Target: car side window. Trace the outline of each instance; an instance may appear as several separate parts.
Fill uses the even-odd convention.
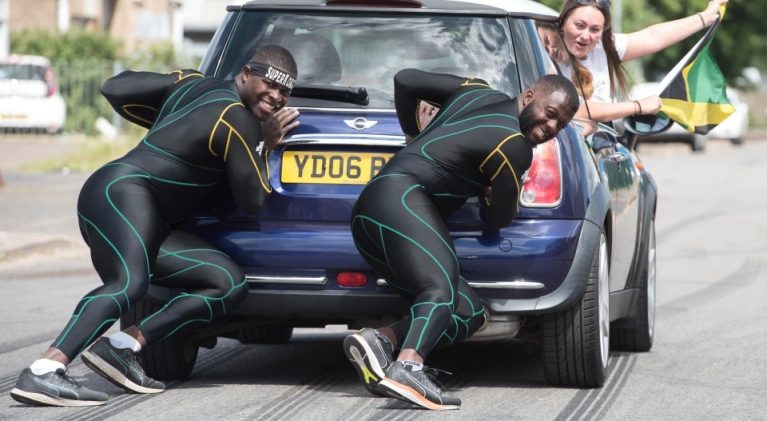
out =
[[[549,58],[542,49],[536,33],[535,27],[532,21],[527,19],[517,19],[511,18],[510,22],[513,38],[515,41],[515,51],[519,73],[519,78],[521,85],[521,89],[527,88],[546,73],[547,63],[544,61]]]

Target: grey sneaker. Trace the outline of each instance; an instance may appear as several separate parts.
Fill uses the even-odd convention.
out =
[[[387,396],[377,389],[377,385],[385,378],[385,371],[392,363],[393,346],[389,340],[375,329],[369,328],[364,328],[358,332],[346,337],[343,343],[345,353],[357,371],[360,379],[368,391],[379,396]]]
[[[59,370],[41,375],[36,375],[27,367],[21,372],[15,386],[10,393],[12,398],[17,401],[25,404],[73,407],[103,405],[108,401],[108,394],[88,389],[82,386],[75,380],[67,374],[66,370]]]
[[[411,371],[411,366],[400,361],[395,361],[386,372],[386,377],[379,383],[378,389],[393,397],[432,410],[451,410],[460,408],[461,400],[445,393],[436,382],[438,370],[424,366],[422,370],[416,371]]]
[[[95,342],[88,350],[82,353],[81,358],[86,365],[114,384],[124,389],[137,393],[161,393],[165,388],[164,384],[147,376],[141,366],[138,356],[130,349],[120,349],[112,346],[108,338],[102,337]]]

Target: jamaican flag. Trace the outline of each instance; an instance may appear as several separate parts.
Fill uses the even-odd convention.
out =
[[[736,111],[730,103],[726,95],[726,83],[720,70],[710,53],[709,46],[719,25],[724,17],[725,5],[721,5],[720,10],[720,18],[708,30],[693,48],[672,70],[661,83],[662,91],[660,95],[662,102],[661,112],[691,132],[702,134],[707,133]]]

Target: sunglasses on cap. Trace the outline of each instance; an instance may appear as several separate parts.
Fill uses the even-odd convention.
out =
[[[609,11],[611,3],[610,0],[576,0],[577,3],[584,6],[595,5],[600,9],[604,11]]]

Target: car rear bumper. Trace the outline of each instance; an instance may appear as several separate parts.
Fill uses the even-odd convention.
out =
[[[406,314],[410,304],[373,273],[354,247],[347,224],[265,223],[248,229],[213,219],[200,219],[189,228],[228,254],[244,268],[250,289],[247,299],[235,311],[239,314],[258,317],[317,320],[342,320]],[[453,236],[463,275],[495,314],[538,313],[556,310],[580,297],[601,230],[589,221],[552,219],[548,220],[515,220],[511,226],[501,231],[501,241],[494,244],[481,244],[478,231],[453,231]],[[353,288],[338,286],[335,275],[344,271],[366,272],[369,281],[365,286]]]
[[[13,97],[15,98],[0,98],[0,128],[44,129],[51,132],[57,131],[63,127],[66,113],[64,101],[59,97],[35,98]]]

